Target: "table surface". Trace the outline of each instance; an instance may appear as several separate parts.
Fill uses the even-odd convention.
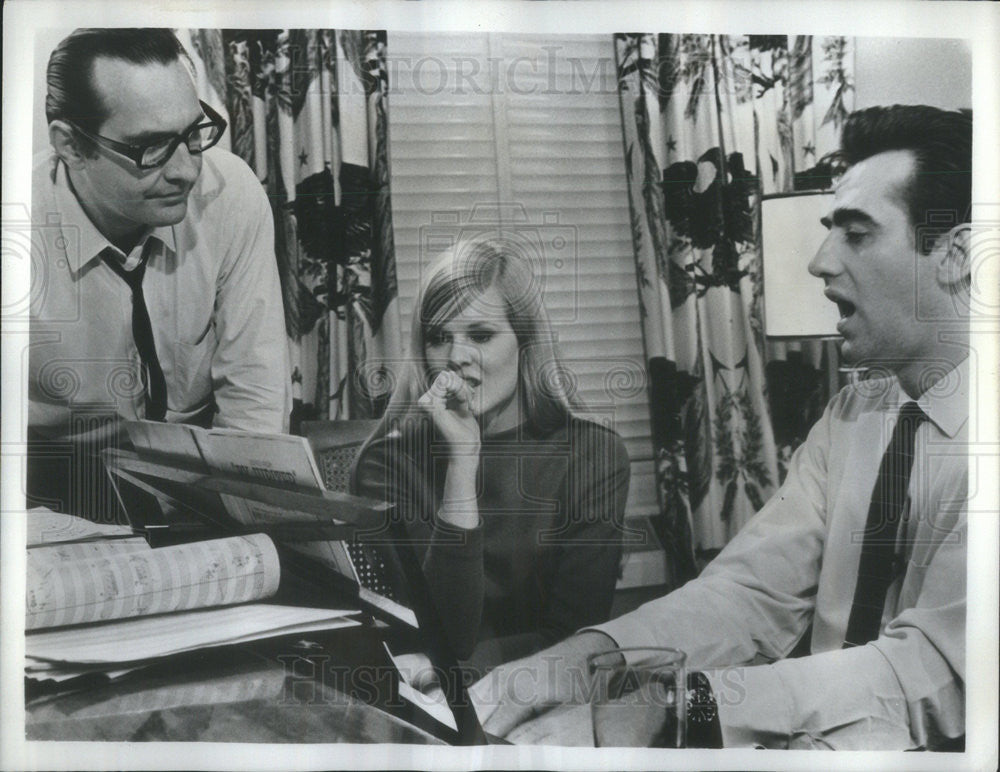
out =
[[[388,743],[441,744],[435,724],[419,709],[402,699],[393,685],[396,674],[384,652],[380,630],[369,621],[362,626],[296,636],[208,650],[168,658],[110,682],[102,676],[65,686],[56,693],[29,683],[26,696],[26,740],[258,742],[263,743]]]

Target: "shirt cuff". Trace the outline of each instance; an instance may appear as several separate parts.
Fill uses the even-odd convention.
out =
[[[720,733],[723,746],[729,748],[763,747],[784,749],[788,747],[789,728],[791,724],[791,707],[788,703],[789,696],[779,676],[770,665],[750,667],[734,667],[704,671],[703,675],[707,680],[717,704]]]
[[[637,623],[632,623],[630,619],[636,612],[633,612],[604,623],[585,628],[579,632],[587,631],[600,632],[615,642],[617,648],[662,648],[665,644],[649,631],[650,624],[642,624],[640,619]],[[631,652],[625,652],[626,663],[633,664],[638,660],[638,655]]]

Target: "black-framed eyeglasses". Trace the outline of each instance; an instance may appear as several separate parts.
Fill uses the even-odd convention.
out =
[[[190,153],[198,154],[218,143],[227,126],[226,120],[208,105],[199,100],[200,105],[208,121],[193,126],[183,133],[166,136],[148,144],[136,145],[121,142],[88,132],[74,123],[73,128],[88,138],[108,149],[131,160],[141,169],[151,169],[163,166],[171,157],[181,143],[185,143]]]

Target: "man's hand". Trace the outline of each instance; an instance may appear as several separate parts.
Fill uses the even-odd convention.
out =
[[[500,666],[470,688],[469,693],[485,731],[504,738],[519,725],[561,705],[584,705],[589,702],[591,681],[587,666],[587,656],[614,649],[617,644],[610,637],[600,632],[589,631],[569,638],[535,655]],[[550,742],[555,741],[551,727],[542,732]],[[520,739],[535,738],[535,733],[529,733]],[[590,722],[586,721],[588,733]]]
[[[594,747],[595,743],[592,725],[590,705],[584,704],[555,707],[534,719],[526,721],[509,732],[505,739],[514,744],[533,745],[554,745],[564,747]]]
[[[671,747],[676,733],[676,726],[670,706],[670,699],[663,694],[651,694],[657,687],[648,683],[641,691],[628,694],[619,699],[608,701],[600,705],[568,705],[556,707],[535,718],[522,723],[507,734],[506,739],[515,744],[552,745],[567,747],[594,747],[596,743],[604,747]]]

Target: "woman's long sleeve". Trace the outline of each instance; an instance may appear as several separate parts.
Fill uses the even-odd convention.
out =
[[[583,627],[605,621],[609,618],[620,568],[623,544],[625,506],[629,488],[630,468],[628,452],[618,435],[590,422],[575,422],[570,440],[574,458],[567,483],[565,515],[559,527],[539,537],[552,543],[556,551],[555,568],[546,596],[540,633],[546,646],[559,641]]]
[[[470,529],[451,527],[436,518],[436,497],[431,478],[414,460],[423,456],[422,452],[409,448],[399,435],[377,438],[369,444],[357,461],[352,478],[352,490],[357,494],[387,501],[395,505],[395,517],[404,524],[411,543],[400,548],[415,548],[432,602],[456,657],[463,659],[470,655],[477,640],[483,605],[483,525]]]

